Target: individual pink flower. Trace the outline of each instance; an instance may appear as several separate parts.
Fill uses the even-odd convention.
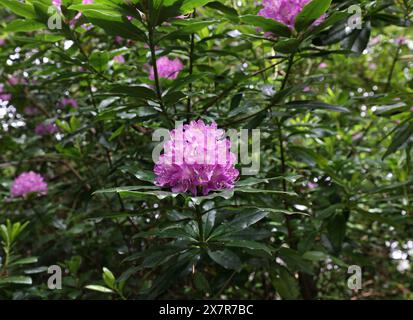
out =
[[[259,11],[257,15],[267,18],[275,20],[283,24],[288,26],[289,28],[294,29],[295,20],[297,15],[301,12],[305,5],[309,3],[312,0],[263,0],[263,6],[264,8]],[[314,25],[319,25],[325,18],[325,14],[318,19],[314,23]]]
[[[8,82],[11,86],[14,86],[24,82],[20,77],[13,75],[9,77]]]
[[[6,43],[5,39],[1,38],[0,39],[0,46],[2,46],[6,44]]]
[[[62,4],[62,0],[52,0],[52,5],[60,8]]]
[[[403,36],[401,36],[396,39],[396,44],[399,45],[403,45],[407,43],[407,38]]]
[[[12,95],[8,93],[7,94],[4,90],[4,85],[2,84],[0,84],[0,101],[10,101],[12,97]]]
[[[161,187],[171,188],[173,192],[185,192],[189,191],[194,195],[202,194],[207,195],[211,190],[232,189],[239,173],[235,166],[236,156],[230,150],[231,145],[230,140],[226,138],[224,130],[218,129],[216,123],[206,124],[201,120],[196,121],[192,121],[188,124],[179,126],[170,132],[170,139],[164,145],[164,152],[159,158],[155,165],[154,170],[156,177],[155,184]]]
[[[53,123],[48,122],[44,122],[36,125],[35,132],[37,135],[41,136],[54,134],[58,132],[58,127]]]
[[[382,39],[380,38],[382,38],[381,35],[378,35],[378,36],[371,38],[370,42],[369,43],[370,46],[374,46],[380,43]]]
[[[163,56],[163,57],[158,58],[156,62],[157,66],[158,74],[160,78],[164,78],[172,80],[176,79],[179,73],[183,68],[183,65],[181,61],[177,58],[173,60],[170,60],[167,56]],[[151,67],[150,72],[149,78],[151,81],[155,79],[154,75],[154,71]]]
[[[74,18],[70,21],[70,25],[73,27],[74,27],[76,23],[80,18],[82,15],[81,11],[80,13],[79,11]],[[93,4],[94,2],[94,0],[82,0],[82,4],[85,5]],[[87,26],[86,24],[82,27],[86,30],[90,30],[91,28],[91,26]]]
[[[413,105],[410,109],[410,112],[413,112]]]
[[[39,174],[32,171],[28,171],[30,172],[25,172],[19,175],[14,181],[11,187],[11,195],[13,198],[23,196],[25,196],[30,193],[36,193],[40,195],[46,195],[48,191],[48,187],[46,182],[45,182],[43,177]]]
[[[61,107],[65,107],[69,106],[73,108],[78,108],[78,104],[76,100],[72,98],[65,97],[61,99],[60,104]]]
[[[328,67],[328,64],[324,62],[323,62],[319,64],[318,68],[320,69],[324,69]]]
[[[311,91],[311,87],[310,86],[306,86],[303,88],[303,92],[307,92],[306,93]]]
[[[113,60],[113,61],[117,62],[121,64],[125,63],[125,59],[123,55],[118,55],[114,57]]]

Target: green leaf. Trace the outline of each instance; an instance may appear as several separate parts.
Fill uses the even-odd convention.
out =
[[[195,9],[199,7],[204,6],[210,2],[217,1],[215,0],[185,0],[180,8],[181,12],[185,14],[190,13]]]
[[[104,286],[98,285],[89,285],[85,286],[85,288],[91,290],[100,292],[105,293],[114,293],[114,291]]]
[[[115,285],[115,280],[116,280],[113,274],[110,270],[105,267],[104,266],[102,277],[104,281],[108,287],[114,289]]]
[[[270,32],[274,34],[274,35],[288,37],[291,35],[291,31],[287,26],[276,21],[272,19],[268,19],[264,17],[255,15],[242,15],[244,16],[240,16],[240,18],[241,22],[257,27],[261,28],[264,32]]]
[[[324,260],[329,257],[328,256],[328,255],[323,252],[317,251],[308,251],[304,253],[302,257],[307,260],[316,261]]]
[[[109,88],[109,92],[115,95],[124,96],[128,96],[141,99],[144,100],[148,99],[152,100],[156,100],[157,98],[156,93],[151,89],[147,87],[141,86],[134,86],[118,85],[114,85],[110,87]]]
[[[0,4],[9,9],[14,13],[19,16],[21,16],[30,19],[36,18],[36,14],[34,10],[34,7],[30,4],[21,2],[14,0],[0,0]]]
[[[295,52],[298,48],[300,44],[300,41],[297,39],[286,39],[284,40],[278,41],[274,46],[274,50],[283,53],[291,53]]]
[[[45,25],[39,22],[31,20],[22,20],[16,19],[18,20],[14,20],[7,24],[6,28],[4,28],[4,31],[9,32],[30,32],[44,29]]]
[[[210,288],[209,283],[205,276],[200,272],[196,272],[194,276],[194,284],[197,290],[199,290],[206,293],[209,292],[210,292],[211,289]]]
[[[299,290],[298,282],[289,272],[286,268],[282,267],[278,267],[275,269],[271,269],[270,274],[271,282],[277,292],[282,298],[287,299],[298,299],[300,291]]]
[[[393,153],[399,149],[410,139],[413,134],[413,121],[409,124],[405,125],[398,129],[396,133],[393,138],[391,143],[384,155],[383,158],[384,158]]]
[[[208,254],[211,259],[223,267],[227,269],[240,270],[241,268],[241,261],[239,257],[234,253],[227,249],[215,251],[208,250]]]
[[[106,51],[93,51],[89,58],[89,62],[91,66],[95,69],[100,72],[103,72],[107,70],[109,59],[109,53]]]
[[[303,9],[297,16],[295,20],[295,29],[300,32],[312,24],[313,22],[319,18],[327,11],[331,4],[332,0],[313,0],[306,5],[305,5]]]
[[[9,276],[11,277],[1,278],[0,279],[0,285],[5,284],[23,284],[30,285],[32,284],[32,280],[30,277],[26,276]]]
[[[222,224],[213,231],[210,237],[210,239],[219,237],[239,231],[243,230],[256,223],[268,215],[269,213],[265,211],[259,210],[255,210],[251,212],[251,208],[247,211],[244,211],[237,214],[233,220],[226,223]]]
[[[351,51],[358,54],[362,54],[362,53],[367,46],[368,44],[371,32],[371,26],[369,21],[368,21],[364,23],[363,22],[363,26],[361,30],[357,29],[353,30],[353,32],[343,40],[342,45],[343,48]]]
[[[286,104],[287,108],[306,109],[312,110],[317,109],[321,109],[334,111],[341,112],[348,112],[350,111],[346,108],[342,106],[331,105],[326,103],[315,101],[308,100],[305,100],[301,101],[293,101]]]
[[[144,32],[129,21],[122,13],[115,9],[110,7],[106,7],[101,5],[87,4],[89,5],[73,5],[68,8],[82,12],[89,22],[100,27],[108,34],[114,36],[120,36],[124,38],[139,41],[146,42],[147,38]]]
[[[138,179],[142,181],[151,182],[149,183],[154,183],[155,177],[155,173],[154,175],[153,171],[145,170],[140,169],[140,167],[136,165],[125,165],[120,168],[121,172],[126,173],[132,174],[134,176]]]
[[[224,241],[225,246],[243,248],[251,250],[258,250],[263,251],[269,255],[271,258],[272,256],[272,252],[273,250],[269,247],[261,243],[253,241],[247,240],[233,240],[229,241]]]

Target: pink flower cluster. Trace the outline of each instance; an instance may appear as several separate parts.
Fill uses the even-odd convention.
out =
[[[172,80],[176,79],[179,73],[183,68],[184,67],[181,61],[177,58],[173,60],[170,60],[167,56],[163,56],[163,57],[158,58],[156,62],[158,73],[159,78],[164,78]],[[150,80],[154,80],[155,78],[154,74],[154,70],[155,69],[151,68],[149,78]]]
[[[37,125],[35,129],[35,133],[40,136],[48,135],[57,133],[58,132],[58,128],[54,123],[44,122],[37,124]]]
[[[78,104],[76,100],[72,98],[65,97],[63,98],[62,98],[60,102],[60,106],[63,107],[71,106],[73,108],[78,108]]]
[[[46,182],[45,182],[43,177],[39,174],[32,171],[28,171],[30,172],[25,172],[19,175],[14,181],[11,187],[11,196],[15,198],[16,197],[24,196],[30,193],[36,193],[42,195],[46,195],[48,191],[48,187]]]
[[[289,28],[294,29],[295,21],[297,15],[301,12],[305,5],[309,3],[312,0],[263,0],[263,4],[264,8],[259,11],[258,15],[267,18],[275,20],[283,24],[288,26]],[[324,15],[314,22],[315,26],[323,21],[325,16]]]
[[[215,123],[208,125],[201,120],[197,121],[192,121],[188,124],[179,126],[170,132],[170,139],[164,145],[164,152],[156,163],[154,168],[154,172],[156,176],[155,183],[158,186],[171,188],[173,192],[185,192],[189,191],[194,195],[200,194],[207,195],[211,190],[232,189],[240,172],[235,168],[236,155],[230,151],[231,144],[230,140],[226,138],[224,130],[218,129]]]
[[[12,95],[8,93],[7,94],[4,90],[4,85],[2,84],[0,84],[0,101],[10,101],[12,97]]]

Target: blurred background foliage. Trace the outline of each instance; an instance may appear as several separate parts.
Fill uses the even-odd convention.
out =
[[[328,8],[328,18],[317,27],[308,26],[316,19],[304,15],[294,31],[256,16],[262,1],[245,0],[223,1],[189,0],[94,0],[94,4],[82,5],[80,0],[62,0],[62,28],[52,30],[46,26],[51,14],[57,14],[49,0],[0,0],[0,82],[11,100],[0,102],[0,237],[0,299],[103,299],[188,298],[259,299],[412,299],[413,213],[411,145],[413,141],[413,1],[313,1],[317,18]],[[201,118],[227,129],[261,129],[260,172],[255,177],[241,176],[233,195],[215,193],[209,198],[165,194],[153,189],[152,132],[159,128],[171,128],[174,122]],[[41,172],[50,186],[48,196],[11,199],[9,189],[14,178],[23,171]],[[185,67],[176,80],[161,79],[157,85],[147,77],[154,58],[164,55],[180,58]],[[362,290],[355,292],[347,287],[348,265],[359,265],[363,271]],[[63,272],[63,290],[48,290],[49,265],[61,265]],[[351,5],[359,5],[362,15],[362,28],[345,32]],[[58,134],[36,136],[35,125],[46,120],[55,122],[59,128]],[[75,99],[79,107],[61,105],[64,98]],[[76,24],[70,24],[80,11]]]

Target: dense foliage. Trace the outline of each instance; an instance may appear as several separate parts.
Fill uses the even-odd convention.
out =
[[[296,299],[342,299],[413,298],[413,278],[410,264],[413,254],[413,178],[411,154],[413,139],[413,0],[382,1],[174,0],[0,0],[0,256],[0,299],[145,299],[149,298]],[[191,178],[198,183],[176,185],[187,172],[183,168],[178,178],[172,174],[164,184],[156,183],[152,153],[160,144],[152,137],[159,128],[173,129],[176,121],[187,123],[201,119],[222,129],[249,129],[249,137],[241,148],[254,149],[253,129],[260,129],[259,150],[249,159],[260,163],[259,171],[247,176],[241,171],[252,163],[236,163],[239,176],[228,166],[214,170],[223,176],[200,193],[200,184],[210,172],[191,168]],[[357,291],[348,288],[348,267],[355,265],[362,268],[362,289]],[[54,265],[62,267],[62,289],[48,288],[48,267]],[[282,12],[293,2],[295,11]]]

